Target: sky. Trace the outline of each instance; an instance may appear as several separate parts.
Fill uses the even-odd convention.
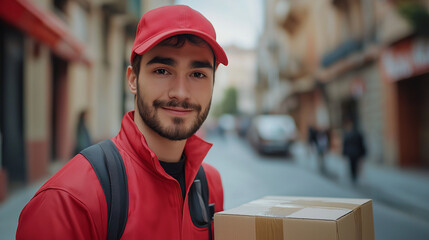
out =
[[[235,45],[245,48],[255,48],[257,44],[259,36],[262,33],[264,8],[263,5],[264,0],[176,0],[174,4],[185,4],[195,9],[203,14],[213,25],[216,31],[218,41],[222,46]]]

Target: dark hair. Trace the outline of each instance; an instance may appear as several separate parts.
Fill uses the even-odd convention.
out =
[[[207,44],[208,45],[203,39],[197,36],[189,34],[183,34],[179,35],[176,35],[168,38],[162,41],[159,45],[164,46],[168,46],[176,48],[180,48],[184,46],[184,45],[187,41],[194,45],[200,46],[203,45]],[[142,57],[142,55],[140,55],[136,54],[133,59],[131,65],[135,74],[138,77],[140,70],[140,64]],[[213,77],[214,79],[214,75],[216,66],[216,57],[212,49],[210,48],[212,50],[213,56],[213,65],[214,63],[213,70]]]

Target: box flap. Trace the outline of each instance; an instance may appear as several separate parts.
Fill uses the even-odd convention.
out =
[[[322,220],[336,220],[349,213],[354,209],[371,200],[367,199],[350,199],[328,198],[298,197],[269,196],[248,203],[235,208],[217,214],[228,214],[235,215],[254,216],[288,218],[317,219]]]

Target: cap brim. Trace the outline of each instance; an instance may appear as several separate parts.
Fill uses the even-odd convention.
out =
[[[164,32],[153,37],[148,40],[149,41],[144,42],[133,51],[131,58],[131,61],[135,54],[142,55],[149,50],[164,40],[168,38],[176,35],[185,34],[191,34],[197,36],[201,38],[209,44],[213,51],[216,57],[217,62],[222,64],[226,66],[228,65],[228,60],[226,55],[224,51],[220,45],[210,36],[203,32],[193,29],[182,29],[178,30],[175,30]]]

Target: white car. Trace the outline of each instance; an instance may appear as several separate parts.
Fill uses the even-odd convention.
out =
[[[251,128],[249,132],[249,139],[252,145],[261,153],[283,153],[285,154],[289,152],[289,148],[292,142],[296,140],[297,132],[295,122],[291,116],[287,115],[259,115],[253,119]]]

